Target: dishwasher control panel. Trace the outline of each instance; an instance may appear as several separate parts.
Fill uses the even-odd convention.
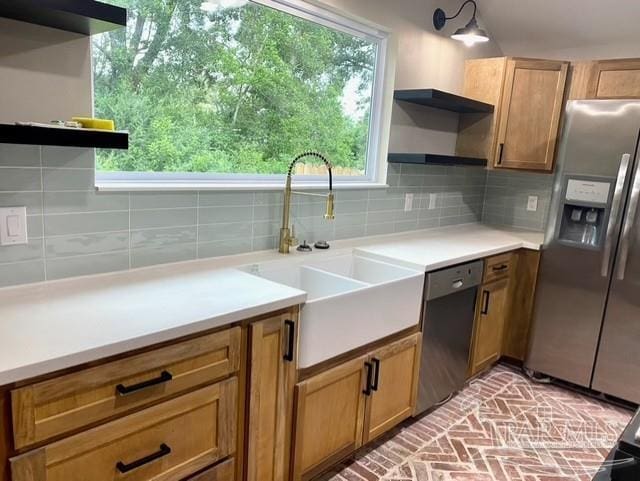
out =
[[[427,276],[426,301],[437,298],[462,290],[479,285],[481,282],[483,271],[483,261],[479,260],[473,262],[459,265],[428,273]]]

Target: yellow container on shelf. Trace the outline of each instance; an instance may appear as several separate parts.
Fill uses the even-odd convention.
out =
[[[76,117],[72,117],[72,120],[81,123],[83,128],[111,131],[115,131],[115,124],[113,120],[101,119],[96,118]]]

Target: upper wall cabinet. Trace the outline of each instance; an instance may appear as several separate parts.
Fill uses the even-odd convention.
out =
[[[495,103],[497,107],[493,117],[478,117],[468,116],[461,120],[456,150],[458,155],[481,157],[488,157],[491,167],[552,172],[568,68],[568,62],[512,58],[491,58],[467,61],[465,66],[464,95],[484,102]]]
[[[640,59],[615,59],[611,60],[585,61],[572,64],[572,84],[569,99],[640,99]]]

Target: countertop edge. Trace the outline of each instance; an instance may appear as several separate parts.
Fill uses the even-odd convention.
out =
[[[365,248],[356,248],[355,252],[365,257],[377,260],[390,262],[390,260],[399,265],[408,268],[423,270],[426,272],[437,270],[475,260],[508,252],[519,249],[524,249],[537,251],[541,251],[541,246],[527,241],[518,241],[511,244],[489,249],[486,249],[438,262],[434,262],[427,265],[396,258],[391,254],[388,255],[370,251]]]
[[[53,359],[46,360],[5,371],[0,371],[0,387],[10,385],[17,382],[24,382],[37,377],[52,374],[58,371],[80,366],[86,363],[98,361],[117,355],[171,341],[187,336],[218,328],[224,328],[236,323],[302,304],[306,301],[306,293],[292,296],[275,301],[234,311],[204,320],[197,321],[106,345],[100,346]]]

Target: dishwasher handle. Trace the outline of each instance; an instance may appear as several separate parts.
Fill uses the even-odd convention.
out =
[[[433,300],[447,295],[454,294],[481,284],[484,262],[479,260],[432,272],[427,274],[426,283],[426,301]]]

